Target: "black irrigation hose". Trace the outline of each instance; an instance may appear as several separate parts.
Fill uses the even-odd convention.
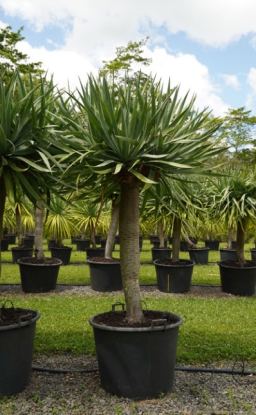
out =
[[[182,371],[196,373],[202,373],[223,374],[236,375],[247,376],[251,375],[256,376],[256,372],[254,371],[248,371],[229,369],[206,368],[194,367],[175,367],[175,371]],[[98,372],[99,368],[91,369],[59,369],[45,368],[36,366],[32,366],[32,370],[34,371],[51,373],[56,374],[80,373],[91,373]]]

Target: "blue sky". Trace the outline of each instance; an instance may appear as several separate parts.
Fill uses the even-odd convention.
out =
[[[97,0],[93,2],[88,0],[17,0],[0,0],[0,26],[11,25],[15,31],[24,26],[23,34],[26,39],[20,46],[23,52],[27,53],[33,61],[43,61],[43,68],[54,74],[55,81],[61,86],[66,86],[68,80],[72,88],[77,86],[79,77],[85,81],[88,73],[96,73],[104,60],[113,59],[117,46],[125,46],[130,41],[137,41],[150,37],[145,48],[145,56],[152,58],[152,64],[148,71],[161,77],[164,83],[170,78],[173,85],[180,84],[182,94],[189,90],[197,95],[197,104],[199,108],[208,107],[216,115],[223,115],[228,108],[244,107],[256,116],[256,19],[256,4],[255,0],[172,0],[108,0]]]

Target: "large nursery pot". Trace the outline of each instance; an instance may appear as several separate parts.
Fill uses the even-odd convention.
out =
[[[189,255],[191,260],[195,262],[195,264],[207,265],[208,264],[208,260],[210,248],[208,247],[204,247],[206,248],[196,248],[188,249]]]
[[[109,292],[121,290],[123,289],[122,281],[120,264],[120,260],[109,260],[105,258],[102,258],[102,261],[96,260],[98,261],[90,260],[87,261],[89,265],[90,275],[91,287],[94,291],[105,292]]]
[[[10,307],[5,307],[5,304],[0,310],[1,319],[0,320],[0,395],[10,396],[22,392],[29,382],[30,378],[34,345],[36,323],[40,316],[38,312],[33,310]],[[9,322],[6,321],[10,318]]]
[[[182,293],[190,291],[194,262],[195,261],[187,260],[181,260],[177,262],[173,262],[169,259],[159,259],[154,261],[157,279],[157,285],[159,290],[163,292],[174,293]]]
[[[12,255],[13,263],[17,263],[18,259],[24,258],[25,257],[32,257],[33,255],[33,248],[21,247],[14,247],[11,249]]]
[[[251,296],[255,294],[256,276],[256,261],[247,261],[247,267],[246,265],[242,267],[238,265],[237,261],[219,261],[218,264],[220,269],[221,285],[223,292],[239,296]]]
[[[75,240],[75,242],[77,247],[77,251],[86,251],[90,246],[90,239],[79,239]]]
[[[219,240],[205,240],[205,247],[207,247],[211,250],[217,251],[219,250],[219,246],[220,242]]]
[[[68,265],[70,262],[72,247],[63,246],[61,247],[55,246],[50,249],[52,258],[57,258],[61,260],[62,261],[62,265]]]
[[[172,250],[171,248],[152,248],[152,260],[154,261],[158,259],[170,259]]]
[[[225,248],[227,249],[220,249],[220,257],[221,261],[230,260],[234,260],[234,262],[237,258],[237,256],[236,249],[229,249]]]
[[[93,327],[101,384],[105,391],[114,395],[134,399],[146,399],[159,397],[160,394],[164,394],[170,392],[173,384],[175,367],[178,335],[178,330],[183,321],[180,316],[166,312],[147,310],[143,314],[151,320],[149,327],[128,327],[126,326],[118,327],[108,319],[112,317],[123,320],[125,316],[125,311],[115,311],[115,304],[111,307],[113,311],[97,315],[90,319],[90,323]]]
[[[17,261],[20,269],[21,283],[22,290],[27,293],[39,293],[51,291],[56,289],[56,285],[59,271],[59,268],[62,263],[61,259],[53,258],[46,258],[40,262],[35,258],[22,258]]]

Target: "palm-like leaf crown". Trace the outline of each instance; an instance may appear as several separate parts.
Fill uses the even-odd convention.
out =
[[[135,85],[127,81],[115,88],[108,84],[106,80],[90,77],[87,85],[81,87],[77,94],[71,94],[73,105],[67,106],[66,102],[60,100],[60,109],[62,113],[61,122],[66,119],[66,127],[71,137],[66,137],[65,144],[72,146],[75,156],[76,164],[72,165],[72,170],[76,176],[81,175],[87,178],[97,175],[103,175],[121,180],[133,175],[142,182],[150,184],[159,178],[179,173],[192,173],[197,174],[205,170],[205,162],[221,150],[216,148],[216,143],[210,139],[216,130],[216,126],[207,130],[207,120],[208,114],[204,112],[196,112],[194,108],[195,97],[188,101],[188,93],[184,99],[179,99],[179,87],[171,89],[170,83],[164,93],[161,82],[157,83],[150,77],[145,85],[141,88],[139,76]],[[69,111],[72,107],[76,109],[76,113]]]
[[[49,180],[45,180],[46,175],[52,172],[52,165],[60,167],[54,157],[57,153],[58,145],[54,148],[49,129],[50,122],[47,115],[47,111],[51,110],[54,104],[55,97],[53,84],[44,78],[39,81],[33,81],[32,77],[25,82],[18,73],[16,72],[7,85],[3,78],[0,74],[0,178],[4,183],[9,202],[14,206],[15,202],[16,186],[19,186],[29,198],[35,200],[39,198],[38,188],[41,186],[45,187]]]

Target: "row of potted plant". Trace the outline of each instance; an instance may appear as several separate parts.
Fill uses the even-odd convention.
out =
[[[0,109],[1,134],[0,207],[0,235],[3,236],[3,219],[6,196],[14,209],[16,201],[16,186],[34,202],[36,209],[36,230],[35,235],[36,257],[32,262],[33,274],[38,266],[51,267],[43,252],[42,241],[44,210],[50,208],[50,194],[55,193],[62,199],[79,188],[81,200],[85,193],[93,197],[96,188],[102,210],[106,200],[112,201],[112,215],[118,205],[120,245],[120,265],[125,304],[114,305],[112,310],[91,318],[90,323],[93,328],[101,382],[106,391],[119,396],[134,398],[151,398],[171,391],[173,382],[178,333],[183,318],[170,311],[143,310],[140,294],[139,280],[140,254],[139,238],[140,226],[140,194],[143,194],[143,206],[153,193],[157,195],[155,209],[157,215],[161,194],[160,183],[166,191],[169,201],[176,182],[185,183],[184,178],[209,173],[209,163],[223,148],[217,146],[215,133],[218,127],[209,123],[208,113],[195,111],[195,97],[180,99],[179,88],[168,85],[164,90],[162,82],[150,77],[145,80],[139,73],[133,80],[125,79],[118,86],[103,77],[98,79],[91,76],[75,93],[56,91],[52,83],[44,79],[35,84],[32,77],[26,82],[16,73],[9,83],[0,79],[0,91],[2,102]],[[172,260],[174,266],[180,267],[179,253],[181,230],[184,209],[189,209],[191,205],[183,189],[183,197],[179,197],[167,211],[174,214]],[[243,218],[237,220],[237,250],[239,263],[245,268],[245,261],[241,261],[241,246],[245,224]],[[112,263],[111,252],[115,233],[110,231],[106,246],[106,260]],[[217,203],[219,215],[223,214],[223,196]],[[19,331],[21,324],[19,319],[10,330]],[[18,387],[14,386],[3,393],[16,393]],[[181,184],[175,192],[179,196],[182,189]],[[245,214],[252,216],[249,207]],[[35,315],[26,309],[25,314]],[[94,243],[95,232],[91,232]],[[192,205],[198,204],[198,197]],[[0,333],[10,331],[4,328]],[[23,314],[20,320],[26,320]],[[7,383],[11,383],[11,374]]]

